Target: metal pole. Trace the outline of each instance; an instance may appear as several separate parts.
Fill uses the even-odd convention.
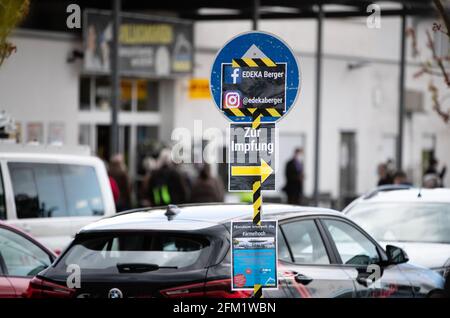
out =
[[[111,155],[117,154],[119,150],[119,144],[118,146],[119,137],[118,116],[118,112],[120,105],[120,85],[119,54],[119,34],[120,22],[121,0],[113,0],[113,35],[111,47],[111,124],[110,135],[111,133],[110,147]]]
[[[260,0],[253,0],[253,8],[252,29],[253,30],[255,31],[258,30],[259,15],[260,7]]]
[[[323,9],[321,4],[318,4],[318,9],[317,42],[316,57],[316,86],[315,97],[316,101],[315,122],[315,131],[314,154],[314,205],[318,206],[319,196],[319,183],[320,151],[320,124],[321,102],[321,80],[322,58],[323,54],[322,49],[323,17],[324,19]]]
[[[403,141],[404,131],[405,109],[404,101],[405,87],[405,66],[406,44],[406,15],[404,10],[401,17],[401,48],[400,65],[399,88],[399,101],[398,124],[398,129],[397,152],[397,160],[396,164],[397,170],[402,170],[403,154]]]

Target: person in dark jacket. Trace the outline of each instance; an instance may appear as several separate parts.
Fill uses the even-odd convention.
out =
[[[380,186],[385,185],[389,185],[393,183],[393,178],[388,168],[388,165],[385,163],[380,163],[378,166],[377,173],[378,171],[378,181],[377,185]]]
[[[166,149],[162,150],[158,160],[158,169],[149,177],[148,184],[149,197],[150,197],[152,206],[159,206],[173,204],[180,204],[188,202],[188,197],[189,191],[186,179],[178,170],[173,163],[170,156],[170,150]]]
[[[220,178],[213,177],[211,174],[210,167],[208,164],[204,164],[201,168],[197,179],[194,183],[192,188],[191,199],[192,203],[215,202],[223,202],[224,198],[224,186]]]
[[[393,184],[396,185],[406,185],[411,186],[412,184],[408,181],[408,177],[406,173],[403,171],[400,170],[396,172],[395,173],[393,177]]]
[[[286,166],[285,171],[286,184],[283,189],[287,196],[289,204],[301,204],[303,196],[303,181],[304,177],[303,156],[303,150],[304,149],[300,148],[295,149],[293,158],[287,162]]]

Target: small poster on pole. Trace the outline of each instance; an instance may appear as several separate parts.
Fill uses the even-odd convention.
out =
[[[232,290],[253,290],[255,285],[259,285],[264,288],[271,289],[278,289],[277,268],[277,231],[278,225],[276,220],[266,220],[261,222],[261,225],[256,225],[251,221],[237,221],[231,223],[232,251]]]

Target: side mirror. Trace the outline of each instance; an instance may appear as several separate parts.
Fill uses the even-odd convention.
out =
[[[409,258],[406,252],[402,249],[398,247],[391,245],[387,245],[386,248],[386,253],[388,257],[388,263],[391,264],[400,264],[405,263],[409,261]]]

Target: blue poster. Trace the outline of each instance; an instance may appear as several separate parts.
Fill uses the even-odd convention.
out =
[[[262,221],[260,226],[254,225],[252,221],[231,222],[232,250],[232,290],[244,290],[253,289],[255,284],[259,284],[264,288],[278,289],[277,268],[277,221]]]
[[[296,57],[290,48],[279,38],[267,32],[247,32],[230,40],[218,53],[212,67],[210,82],[211,94],[218,109],[232,122],[251,122],[253,113],[255,108],[263,116],[261,120],[265,122],[275,122],[284,116],[292,107],[296,100],[300,85],[300,72]]]

